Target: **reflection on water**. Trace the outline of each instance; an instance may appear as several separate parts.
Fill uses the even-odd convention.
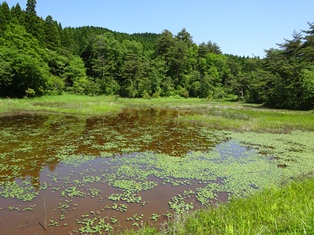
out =
[[[52,171],[58,163],[58,155],[81,154],[99,156],[111,156],[124,153],[149,151],[169,154],[175,156],[182,156],[186,153],[193,150],[205,151],[214,146],[218,141],[214,138],[208,138],[208,136],[201,135],[201,127],[183,124],[173,119],[179,115],[185,115],[182,111],[147,109],[149,110],[126,110],[116,116],[111,116],[88,118],[71,116],[28,114],[4,117],[0,117],[0,157],[9,167],[2,166],[2,170],[0,174],[0,181],[9,179],[14,179],[14,177],[25,177],[29,176],[38,179],[39,173],[43,166],[48,166]]]
[[[227,201],[227,196],[222,189],[218,189],[228,175],[218,169],[214,161],[226,159],[232,155],[236,160],[223,163],[230,166],[230,173],[235,167],[239,158],[251,158],[254,153],[233,140],[227,139],[225,134],[216,132],[195,124],[178,122],[175,118],[189,113],[183,111],[160,109],[146,109],[144,110],[125,110],[117,115],[97,117],[69,116],[50,114],[26,114],[0,117],[0,212],[4,220],[0,220],[0,234],[22,234],[51,233],[64,234],[76,231],[91,219],[99,220],[106,217],[106,222],[117,231],[148,221],[153,224],[153,220],[148,218],[154,213],[159,214],[158,222],[165,220],[170,216],[167,212],[179,212],[199,208],[202,203],[208,203],[218,200]],[[119,221],[115,224],[113,217]],[[247,183],[253,185],[252,181]]]
[[[232,139],[225,142],[220,143],[216,146],[214,147],[214,151],[219,152],[220,155],[222,160],[227,158],[230,157],[241,159],[241,158],[245,160],[247,159],[248,155],[253,153],[257,154],[257,152],[253,149],[248,149],[248,148],[241,145],[238,141]]]

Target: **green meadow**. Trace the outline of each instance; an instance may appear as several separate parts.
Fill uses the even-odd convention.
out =
[[[264,108],[260,105],[218,100],[201,99],[193,98],[172,97],[144,99],[136,99],[122,98],[115,96],[99,96],[95,97],[74,95],[67,94],[60,96],[47,96],[30,99],[0,99],[0,113],[4,114],[17,112],[34,111],[38,112],[42,111],[69,114],[100,115],[111,113],[116,113],[127,107],[138,108],[167,108],[183,110],[191,110],[195,113],[183,118],[184,120],[198,122],[205,124],[216,129],[224,129],[250,131],[276,131],[283,132],[293,130],[314,130],[314,111],[301,111],[279,110]]]

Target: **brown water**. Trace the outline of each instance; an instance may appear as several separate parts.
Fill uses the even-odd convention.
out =
[[[123,174],[123,163],[114,161],[121,158],[131,158],[134,153],[149,152],[153,154],[165,154],[179,158],[192,151],[207,151],[226,139],[224,137],[195,124],[189,124],[176,121],[176,117],[187,114],[189,112],[163,109],[148,109],[144,110],[126,110],[115,116],[89,117],[48,114],[20,114],[0,117],[0,192],[2,192],[0,199],[0,234],[66,234],[75,233],[80,227],[76,220],[82,221],[82,215],[89,215],[90,220],[108,217],[106,221],[113,226],[115,233],[131,226],[134,222],[154,224],[156,226],[168,218],[162,214],[175,211],[170,209],[168,203],[174,197],[186,191],[206,186],[206,183],[193,179],[186,179],[162,178],[151,175],[139,176],[144,172],[146,167],[155,168],[148,164],[138,165],[138,173],[134,170],[130,173]],[[108,196],[128,191],[120,187],[113,187],[109,177],[114,177],[122,182],[129,179],[130,174],[140,174],[134,177],[134,181],[142,184],[146,182],[154,182],[155,186],[149,189],[136,191],[134,195],[142,197],[139,203],[130,203],[108,200]],[[194,203],[194,209],[200,208],[201,204],[196,199],[195,194],[184,198],[185,203]],[[119,206],[123,204],[128,206],[126,212],[117,211],[111,208],[115,203]],[[81,192],[82,196],[70,195],[70,191],[74,187]],[[226,201],[228,196],[220,191],[217,200]],[[144,215],[137,221],[129,221],[125,219],[137,215]],[[161,215],[155,224],[150,218],[153,213]],[[24,202],[22,197],[27,194],[34,195],[31,200]],[[57,221],[59,226],[48,226],[51,220]],[[111,223],[111,217],[117,218],[118,223]],[[28,211],[29,206],[34,206],[33,211]],[[9,191],[7,199],[4,195],[6,190]],[[174,181],[180,182],[174,188]]]

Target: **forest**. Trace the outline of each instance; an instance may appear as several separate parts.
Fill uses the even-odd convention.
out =
[[[37,15],[36,8],[36,0],[28,0],[24,10],[18,3],[10,8],[6,2],[0,3],[0,97],[7,98],[18,98],[69,93],[88,95],[113,95],[132,98],[148,98],[173,96],[215,99],[226,98],[251,103],[263,104],[267,107],[300,110],[310,110],[314,108],[314,23],[308,23],[308,29],[293,33],[291,39],[283,39],[283,43],[277,44],[277,48],[266,49],[266,58],[252,57],[243,57],[235,55],[224,54],[217,43],[210,41],[199,44],[194,43],[192,36],[185,28],[176,34],[164,29],[160,34],[148,33],[126,34],[99,27],[87,26],[75,28],[69,27],[62,27],[61,23],[56,21],[49,15],[44,19]]]

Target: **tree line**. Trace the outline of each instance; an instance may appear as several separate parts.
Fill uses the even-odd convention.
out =
[[[258,57],[242,57],[233,55],[223,54],[218,44],[210,41],[206,43],[196,44],[187,30],[183,29],[175,35],[171,31],[165,30],[159,34],[148,33],[130,34],[115,32],[105,28],[88,26],[75,28],[69,27],[64,28],[49,15],[44,19],[36,15],[36,0],[28,0],[24,11],[18,3],[10,8],[6,2],[1,3],[0,8],[0,97],[30,97],[48,94],[60,94],[66,92],[89,95],[118,95],[122,97],[143,98],[173,96],[211,98],[230,98],[255,103],[262,103],[267,107],[310,110],[314,108],[314,24],[309,23],[309,29],[293,34],[291,40],[285,39],[278,49],[273,49],[266,50],[266,57],[262,59]]]

